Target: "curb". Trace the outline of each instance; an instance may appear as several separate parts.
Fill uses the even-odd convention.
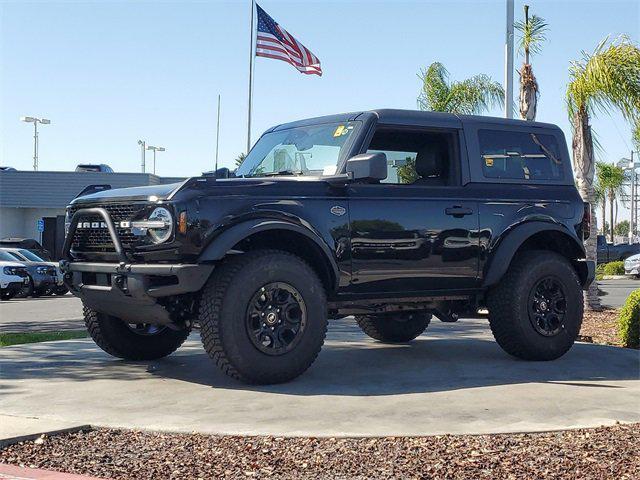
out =
[[[602,279],[605,280],[620,280],[625,279],[628,277],[625,275],[603,275]]]
[[[42,436],[42,435],[51,436],[68,433],[74,433],[80,431],[88,431],[92,429],[91,425],[82,425],[60,429],[45,431],[24,435],[6,438],[0,438],[0,449],[21,442],[34,440]],[[1,468],[0,473],[2,473]]]
[[[0,479],[5,480],[102,480],[97,477],[93,477],[75,474],[64,473],[60,472],[23,467],[0,463]]]

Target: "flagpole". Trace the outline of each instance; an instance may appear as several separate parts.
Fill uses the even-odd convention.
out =
[[[255,0],[250,0],[251,7],[250,30],[249,69],[248,103],[247,135],[247,148],[246,153],[248,154],[251,147],[251,131],[252,109],[253,74],[254,60],[254,22]]]
[[[220,93],[218,96],[217,117],[216,139],[215,163],[215,169],[213,170],[218,170],[218,163],[219,141],[220,119],[221,97]]]

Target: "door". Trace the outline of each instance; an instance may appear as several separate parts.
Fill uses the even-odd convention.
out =
[[[376,131],[368,148],[369,152],[382,151],[387,155],[388,175],[386,180],[377,184],[352,184],[349,189],[352,272],[351,292],[355,293],[384,292],[392,294],[417,292],[470,289],[477,286],[479,257],[478,222],[478,204],[460,183],[461,166],[459,136],[456,130],[423,129],[379,126]]]

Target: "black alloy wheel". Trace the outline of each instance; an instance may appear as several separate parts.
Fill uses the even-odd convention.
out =
[[[269,355],[282,355],[294,349],[302,336],[306,326],[307,318],[307,312],[306,305],[300,293],[293,286],[283,282],[274,282],[265,285],[256,292],[251,299],[247,308],[246,321],[247,331],[252,342],[257,349]]]
[[[528,306],[529,320],[536,331],[541,335],[549,337],[557,335],[564,327],[564,319],[567,307],[567,303],[566,296],[560,281],[553,277],[546,277],[537,282],[537,283],[531,291],[529,298]]]

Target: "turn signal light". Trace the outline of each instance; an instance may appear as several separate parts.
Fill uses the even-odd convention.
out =
[[[178,227],[178,231],[182,234],[186,234],[187,228],[187,216],[186,211],[182,211],[179,215]]]

